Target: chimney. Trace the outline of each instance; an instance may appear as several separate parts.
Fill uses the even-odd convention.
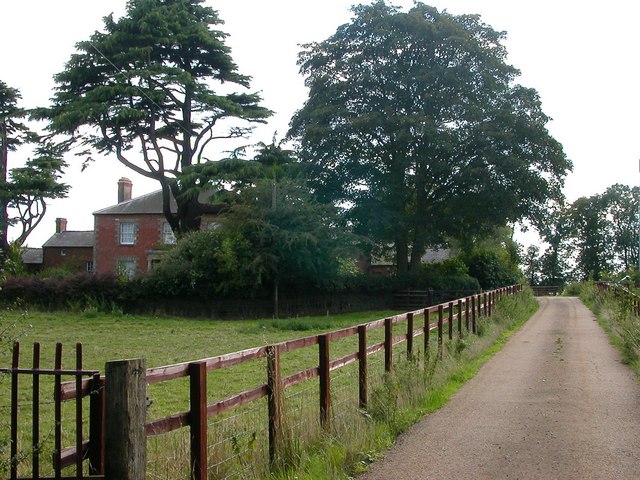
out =
[[[131,200],[132,194],[132,182],[127,178],[123,177],[118,180],[118,204],[126,201]]]
[[[61,233],[66,231],[67,229],[67,219],[65,218],[57,218],[56,221],[56,233]]]

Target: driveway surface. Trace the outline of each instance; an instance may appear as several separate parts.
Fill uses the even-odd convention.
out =
[[[577,298],[559,297],[542,297],[540,309],[477,374],[443,408],[429,415],[402,436],[394,447],[359,480],[481,479],[640,479],[640,384],[629,368],[620,363],[620,357],[588,309]]]

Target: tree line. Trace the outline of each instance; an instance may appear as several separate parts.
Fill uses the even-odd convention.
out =
[[[352,8],[352,18],[326,40],[302,46],[298,62],[310,94],[293,117],[285,139],[238,150],[226,158],[216,158],[213,146],[223,140],[249,137],[255,123],[265,123],[273,112],[261,105],[260,94],[251,91],[251,81],[234,63],[218,13],[202,0],[129,0],[123,18],[105,17],[104,29],[79,42],[62,71],[54,77],[56,86],[49,105],[27,112],[30,118],[46,122],[45,133],[36,141],[40,148],[48,148],[47,181],[38,192],[42,200],[66,194],[66,187],[59,182],[65,153],[72,150],[89,164],[96,152],[158,182],[163,193],[164,215],[184,247],[173,255],[211,253],[207,260],[219,277],[229,276],[217,289],[252,283],[278,285],[291,271],[320,282],[348,268],[354,252],[392,258],[400,275],[419,275],[424,269],[422,259],[428,247],[454,245],[469,259],[480,246],[489,242],[511,255],[503,233],[519,221],[546,218],[549,206],[563,203],[562,184],[572,167],[561,146],[549,133],[538,92],[515,82],[520,72],[506,61],[505,32],[496,31],[475,15],[454,15],[419,2],[405,12],[381,0]],[[200,232],[200,219],[211,203],[226,206],[218,231]],[[5,185],[9,147],[20,138],[15,126],[2,136]],[[0,83],[2,105],[14,105],[20,93]],[[21,110],[2,109],[0,121],[8,125],[26,114]],[[18,207],[20,201],[2,195],[3,212]],[[3,252],[7,252],[6,227],[12,220],[2,213]],[[201,191],[211,193],[207,204],[198,200]],[[177,203],[176,211],[169,209],[171,196]],[[19,176],[14,168],[11,179],[17,185]]]
[[[552,285],[561,285],[572,280],[602,280],[613,276],[636,275],[639,259],[639,232],[638,217],[640,205],[640,188],[616,184],[606,189],[604,193],[578,199],[570,204],[556,203],[547,210],[547,218],[537,224],[543,243],[542,248],[536,245],[530,246],[523,256],[523,265],[526,276],[531,284]]]

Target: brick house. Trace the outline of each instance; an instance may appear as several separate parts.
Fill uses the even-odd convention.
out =
[[[42,269],[62,267],[73,271],[86,272],[92,272],[94,264],[93,260],[94,252],[94,231],[73,231],[67,230],[67,220],[64,218],[56,218],[56,233],[43,244],[42,249]]]
[[[170,246],[176,243],[175,237],[162,212],[162,191],[157,191],[132,199],[132,182],[126,178],[121,178],[118,182],[118,204],[94,212],[94,229],[95,233],[94,254],[94,272],[99,273],[119,273],[130,277],[150,271],[159,262],[162,255]],[[215,225],[215,213],[200,220],[203,226]],[[176,203],[172,201],[171,210],[176,211]]]

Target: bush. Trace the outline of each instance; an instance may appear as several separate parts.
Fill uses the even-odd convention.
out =
[[[114,305],[121,305],[136,295],[136,290],[133,283],[125,285],[112,275],[96,275],[83,273],[61,278],[56,277],[45,279],[38,278],[10,277],[3,284],[0,293],[0,301],[5,305],[11,305],[21,301],[24,305],[36,306],[47,309],[65,309],[72,308],[82,310],[91,306],[98,308],[111,310]]]
[[[507,251],[495,249],[476,249],[462,257],[469,270],[469,275],[476,278],[482,288],[487,290],[520,283],[522,276],[517,267],[512,261]]]

